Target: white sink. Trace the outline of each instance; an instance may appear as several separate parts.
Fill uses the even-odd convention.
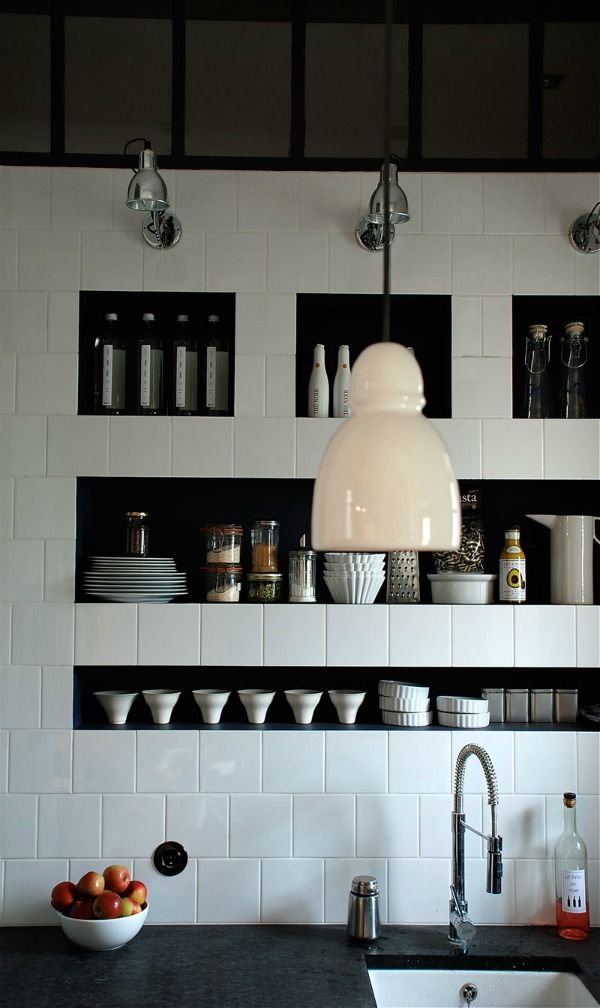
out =
[[[470,969],[462,966],[457,969],[369,969],[369,975],[378,1008],[464,1008],[468,1003],[460,992],[464,984],[472,984],[478,989],[477,997],[471,1003],[472,1008],[586,1008],[599,1005],[578,977],[572,973]]]

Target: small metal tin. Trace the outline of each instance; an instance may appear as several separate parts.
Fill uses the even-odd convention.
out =
[[[508,688],[506,691],[506,721],[511,722],[525,723],[529,722],[529,690],[521,688]]]
[[[490,716],[490,723],[504,723],[506,719],[505,708],[505,692],[504,688],[486,688],[482,690],[482,697],[488,700],[488,705]]]
[[[577,721],[578,707],[578,689],[557,689],[555,692],[555,703],[554,707],[555,721],[565,723],[573,723]]]
[[[553,689],[545,688],[536,688],[530,690],[530,709],[531,721],[535,723],[545,723],[553,721],[554,711],[554,693]]]

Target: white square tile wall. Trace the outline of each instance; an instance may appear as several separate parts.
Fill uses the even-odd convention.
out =
[[[0,269],[0,492],[3,570],[0,639],[0,875],[3,924],[51,924],[52,912],[38,900],[58,879],[96,867],[98,858],[123,861],[152,882],[155,922],[344,923],[351,875],[373,872],[382,884],[382,918],[393,923],[446,923],[449,873],[447,811],[456,756],[473,732],[332,729],[73,731],[73,663],[197,667],[198,685],[205,684],[203,666],[247,668],[247,686],[260,686],[261,667],[281,668],[282,688],[296,686],[294,667],[314,667],[326,689],[326,669],[388,669],[401,679],[403,668],[479,668],[493,685],[495,667],[594,668],[599,664],[600,621],[595,607],[501,607],[169,606],[73,605],[77,476],[314,478],[327,443],[341,421],[296,419],[294,366],[297,292],[381,292],[381,260],[358,249],[352,230],[377,181],[376,173],[167,172],[169,187],[186,229],[183,242],[166,259],[144,246],[137,217],[121,206],[128,171],[2,167]],[[573,218],[597,201],[598,174],[405,174],[401,175],[412,213],[392,260],[394,292],[451,294],[453,419],[435,421],[460,479],[600,479],[600,423],[512,420],[512,294],[600,294],[598,263],[571,250],[565,233]],[[233,418],[165,418],[145,419],[76,416],[78,325],[79,289],[232,291],[236,293],[237,417]],[[578,790],[581,825],[590,843],[592,884],[598,886],[597,825],[600,763],[597,732],[476,732],[497,769],[507,859],[503,897],[491,899],[474,888],[469,897],[476,922],[553,923],[553,890],[547,855],[560,821],[561,790]],[[158,842],[176,835],[191,857],[185,874],[173,880],[160,877],[149,859]],[[487,828],[484,778],[474,758],[466,766],[466,804],[469,821]],[[469,871],[482,871],[480,842],[469,838]]]

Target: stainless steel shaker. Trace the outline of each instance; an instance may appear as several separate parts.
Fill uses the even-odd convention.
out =
[[[289,603],[311,603],[316,602],[315,586],[316,582],[316,562],[317,556],[316,552],[305,547],[305,536],[301,537],[299,548],[290,550],[289,555]]]
[[[376,877],[369,875],[358,875],[353,878],[349,896],[348,909],[347,934],[350,940],[357,942],[370,943],[376,940],[380,935],[379,900],[379,887]]]

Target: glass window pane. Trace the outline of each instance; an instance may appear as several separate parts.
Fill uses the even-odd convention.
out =
[[[244,22],[192,20],[186,22],[186,155],[253,156],[288,157],[290,140],[291,68],[291,27],[289,23],[248,21]]]
[[[3,150],[48,152],[50,148],[50,20],[47,16],[0,14],[0,22],[3,44],[2,58],[0,62],[0,146]]]
[[[144,136],[150,140],[156,153],[171,153],[171,24],[169,20],[133,18],[67,17],[65,28],[65,144],[67,152],[121,154],[125,143],[133,137]]]
[[[545,24],[543,114],[543,156],[547,158],[597,158],[600,153],[600,26],[596,23],[575,23]]]
[[[430,24],[424,25],[423,44],[423,156],[427,158],[524,158],[527,154],[528,94],[528,28],[526,24]]]
[[[383,127],[384,29],[383,24],[313,23],[306,26],[306,114],[305,153],[307,157],[381,158],[384,150]],[[395,25],[393,29],[392,68],[393,89],[392,102],[392,149],[399,156],[406,156],[408,133],[408,31],[406,25]]]

